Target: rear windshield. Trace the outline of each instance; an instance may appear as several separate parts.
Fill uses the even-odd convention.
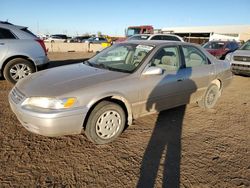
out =
[[[31,31],[26,28],[22,28],[21,30],[32,35],[33,36],[38,37],[36,35],[31,32]]]

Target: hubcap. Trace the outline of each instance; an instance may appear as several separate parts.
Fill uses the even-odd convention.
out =
[[[101,114],[96,123],[96,132],[99,137],[103,139],[108,139],[112,137],[119,131],[121,124],[121,118],[120,114],[113,110],[108,110],[110,111],[107,111],[102,114]]]
[[[31,74],[32,73],[30,67],[26,66],[28,65],[22,64],[18,64],[14,65],[13,67],[11,67],[10,71],[10,75],[12,78],[13,79],[16,81],[17,81]]]
[[[207,102],[209,105],[213,104],[214,101],[216,96],[215,92],[212,90],[211,90],[208,95],[207,100]]]

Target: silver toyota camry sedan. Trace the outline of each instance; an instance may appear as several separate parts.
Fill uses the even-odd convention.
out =
[[[196,102],[201,106],[205,108],[213,108],[224,87],[228,85],[232,77],[229,63],[223,61],[217,60],[199,46],[188,43],[179,42],[149,41],[129,41],[122,43],[116,44],[104,50],[92,58],[85,62],[46,70],[33,74],[19,81],[9,94],[9,102],[12,109],[23,126],[28,130],[34,133],[46,136],[56,136],[74,134],[80,134],[82,129],[92,142],[99,144],[104,144],[112,141],[120,135],[126,126],[132,124],[133,119],[149,114],[189,103]]]

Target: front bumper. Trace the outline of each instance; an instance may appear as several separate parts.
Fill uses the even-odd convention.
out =
[[[85,117],[87,113],[87,109],[80,108],[63,111],[45,112],[41,112],[33,111],[22,108],[22,106],[18,104],[15,104],[10,95],[12,94],[9,94],[9,102],[12,110],[15,114],[17,118],[24,127],[29,131],[40,135],[47,136],[58,136],[76,134],[80,134],[82,130]]]

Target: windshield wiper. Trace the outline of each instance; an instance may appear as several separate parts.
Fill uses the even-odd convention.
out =
[[[102,63],[100,63],[100,65],[99,63],[97,67],[100,68],[106,69],[112,71],[120,72],[127,73],[131,73],[131,71],[124,70],[112,67],[106,65]]]
[[[91,63],[89,61],[85,62],[88,63],[86,64],[97,68],[105,69],[109,69],[109,67],[102,63],[101,64]]]
[[[91,66],[93,66],[93,64],[91,63],[87,60],[83,62],[83,64]]]
[[[88,65],[94,67],[102,69],[104,69],[112,71],[120,72],[127,73],[131,73],[131,71],[125,70],[123,70],[116,68],[108,66],[103,63],[95,64],[97,63],[90,63],[88,60],[84,62],[83,63]]]
[[[104,69],[109,69],[109,67],[102,63],[101,64],[91,63],[91,62],[87,60],[83,62],[84,64],[94,67]]]

